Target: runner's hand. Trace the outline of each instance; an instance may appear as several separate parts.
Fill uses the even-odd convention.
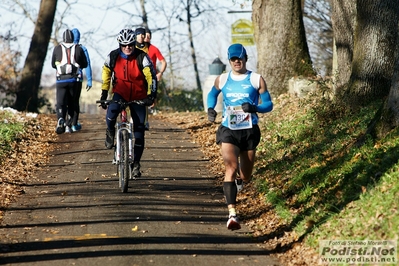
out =
[[[210,122],[214,122],[216,118],[217,114],[217,112],[212,108],[208,108],[208,119]]]
[[[249,104],[251,103],[245,102],[247,103],[243,103],[242,106],[242,110],[247,113],[256,113],[257,111],[257,106],[255,105]]]
[[[88,91],[93,87],[88,85],[87,85],[86,88],[87,92]]]

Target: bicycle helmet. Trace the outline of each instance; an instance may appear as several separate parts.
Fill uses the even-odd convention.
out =
[[[135,40],[135,35],[133,30],[129,29],[122,29],[118,35],[117,40],[118,41],[120,45],[127,45],[133,43]]]

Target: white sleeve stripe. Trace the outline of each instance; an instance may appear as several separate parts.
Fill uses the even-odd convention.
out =
[[[250,79],[251,83],[254,88],[259,89],[260,85],[260,76],[261,78],[260,74],[252,72],[251,75]]]
[[[146,67],[152,64],[152,63],[148,57],[147,55],[143,57],[143,67]]]
[[[220,89],[225,85],[227,81],[227,77],[228,73],[223,73],[220,75],[219,82],[219,89]]]

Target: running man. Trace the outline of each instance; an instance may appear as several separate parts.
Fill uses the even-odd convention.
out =
[[[208,95],[207,101],[208,111],[208,120],[214,122],[216,118],[217,114],[214,108],[217,103],[217,98],[220,92],[222,92],[223,98],[223,107],[222,122],[217,131],[216,136],[216,143],[220,145],[225,167],[225,173],[223,185],[223,189],[229,213],[227,224],[227,228],[231,230],[237,230],[241,228],[236,210],[236,200],[237,192],[241,190],[244,184],[250,182],[254,164],[256,148],[260,141],[261,133],[258,124],[258,118],[257,113],[264,113],[272,111],[273,104],[264,79],[260,74],[247,70],[246,65],[248,59],[246,49],[240,44],[233,44],[228,49],[228,58],[231,68],[230,72],[222,74],[215,79],[214,85]],[[258,102],[260,97],[261,103]]]

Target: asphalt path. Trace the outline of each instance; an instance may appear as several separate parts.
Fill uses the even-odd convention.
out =
[[[116,166],[112,165],[112,150],[104,149],[105,121],[103,116],[81,115],[83,129],[77,133],[59,135],[56,149],[49,165],[36,173],[37,179],[23,188],[25,192],[6,211],[0,227],[0,265],[100,265],[113,266],[136,265],[141,266],[148,265],[161,266],[176,265],[279,265],[276,259],[269,256],[268,251],[264,249],[250,237],[250,230],[243,225],[242,230],[230,231],[226,229],[227,213],[221,188],[217,186],[206,166],[209,162],[187,133],[175,125],[150,117],[150,130],[146,132],[146,148],[141,162],[143,175],[140,179],[130,181],[128,193],[122,193],[119,188],[116,173]]]

